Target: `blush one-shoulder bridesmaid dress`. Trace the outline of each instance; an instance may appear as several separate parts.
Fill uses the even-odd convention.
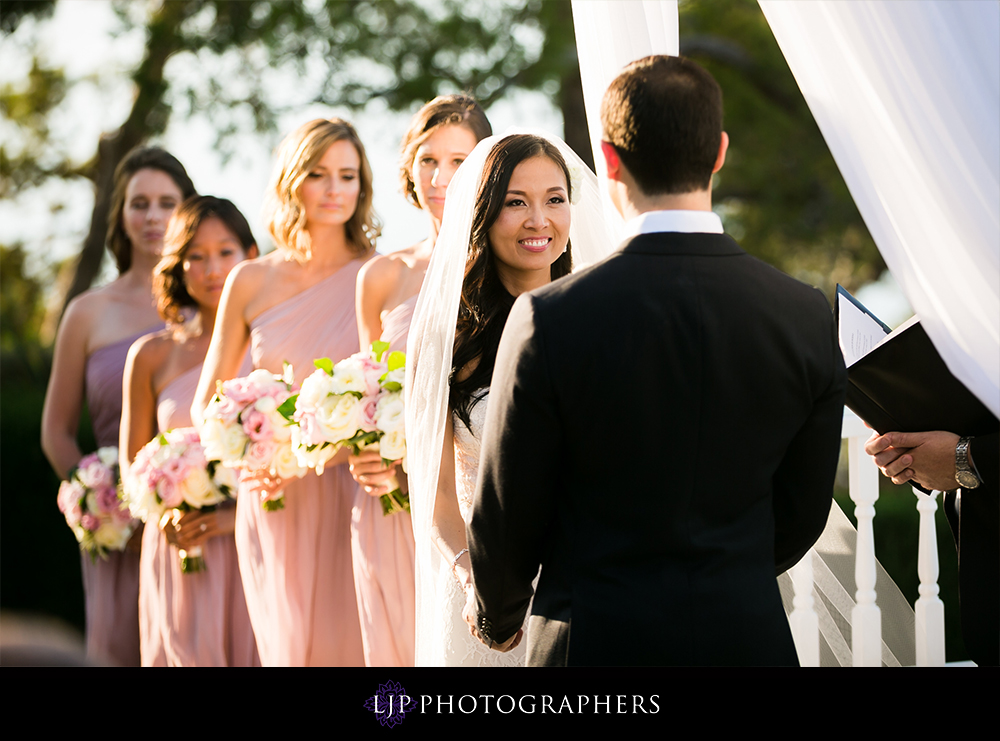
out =
[[[351,541],[351,512],[357,486],[346,465],[328,466],[320,477],[312,471],[284,488],[284,510],[265,512],[258,496],[241,487],[237,507],[236,542],[247,605],[263,666],[363,666],[364,660],[352,566]],[[362,261],[355,260],[320,282],[260,314],[251,322],[251,352],[254,367],[281,374],[283,361],[291,364],[298,382],[314,371],[313,360],[322,356],[337,361],[359,351],[355,306],[355,283]]]

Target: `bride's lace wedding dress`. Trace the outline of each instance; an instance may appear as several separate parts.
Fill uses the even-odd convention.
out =
[[[488,648],[472,636],[462,616],[466,598],[450,569],[441,569],[438,575],[437,593],[439,614],[436,623],[440,628],[439,658],[444,666],[524,666],[526,638],[513,651],[501,653]],[[454,416],[455,478],[456,490],[460,511],[464,521],[469,523],[479,466],[482,433],[485,423],[488,398],[488,393],[470,409],[471,430]]]

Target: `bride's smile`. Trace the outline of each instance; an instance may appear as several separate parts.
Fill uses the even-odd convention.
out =
[[[565,249],[569,239],[570,209],[565,175],[559,164],[544,156],[536,156],[521,162],[513,171],[501,211],[489,232],[489,239],[497,260],[497,269],[505,285],[541,285],[548,282],[550,266]]]

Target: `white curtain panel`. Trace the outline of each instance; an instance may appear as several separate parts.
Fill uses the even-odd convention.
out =
[[[995,415],[1000,416],[1000,2],[951,0],[914,2],[813,0],[808,2],[758,1],[869,229],[886,262],[949,368]]]
[[[600,121],[600,107],[603,96],[609,84],[628,63],[653,54],[677,55],[679,51],[677,0],[573,0],[572,5],[576,39],[588,125],[594,156],[595,166],[601,189],[602,201],[611,224],[617,214],[606,191],[606,172],[600,146],[602,129]]]

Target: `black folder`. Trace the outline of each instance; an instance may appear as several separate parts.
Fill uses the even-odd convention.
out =
[[[918,321],[882,343],[848,368],[848,387],[846,405],[880,434],[891,431],[914,432],[945,430],[963,436],[977,436],[995,433],[1000,429],[1000,421],[950,371]],[[838,285],[838,290],[860,307],[857,301]]]

